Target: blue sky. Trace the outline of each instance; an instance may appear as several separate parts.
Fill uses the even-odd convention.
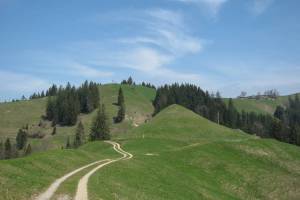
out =
[[[236,96],[243,90],[251,94],[268,89],[277,88],[281,94],[288,94],[300,91],[300,22],[300,1],[296,0],[149,0],[126,0],[102,1],[98,0],[80,1],[69,1],[53,0],[49,1],[27,0],[0,0],[0,101],[19,97],[23,94],[27,95],[46,88],[52,83],[61,84],[68,82],[78,85],[86,79],[104,83],[111,82],[118,82],[132,75],[136,81],[147,81],[157,85],[175,82],[187,82],[196,84],[205,90],[221,92],[222,96]]]

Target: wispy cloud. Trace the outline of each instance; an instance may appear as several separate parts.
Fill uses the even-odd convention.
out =
[[[202,7],[203,6],[205,6],[210,12],[214,16],[216,16],[220,10],[223,5],[230,0],[175,0],[173,1],[177,1],[189,4],[195,4]]]
[[[80,49],[84,48],[93,49],[97,53],[88,61],[94,65],[113,67],[118,67],[129,68],[141,72],[146,76],[150,74],[157,74],[155,76],[166,77],[170,74],[174,74],[173,78],[178,78],[177,81],[187,81],[191,78],[194,79],[199,77],[191,74],[177,73],[171,66],[176,60],[188,54],[195,54],[201,52],[204,46],[206,41],[192,35],[185,23],[184,17],[180,12],[176,12],[164,9],[154,9],[132,14],[137,18],[133,19],[130,15],[127,20],[131,20],[135,23],[134,26],[138,30],[136,34],[132,36],[113,38],[109,41],[105,42],[105,48],[99,50],[98,46],[104,45],[104,41],[96,42],[91,41],[80,44]],[[163,72],[167,73],[158,73],[158,71]]]
[[[0,85],[6,87],[0,87],[0,93],[7,93],[11,94],[16,97],[20,98],[20,95],[23,94],[27,95],[35,91],[43,90],[49,87],[50,83],[47,81],[38,77],[23,73],[17,73],[9,71],[0,70]],[[0,100],[4,100],[5,99],[0,99]]]
[[[251,8],[251,12],[252,11],[254,15],[260,15],[266,11],[272,4],[275,1],[273,0],[254,0],[253,4]]]

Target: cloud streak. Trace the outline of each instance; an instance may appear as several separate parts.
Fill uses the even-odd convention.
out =
[[[271,6],[274,1],[275,0],[254,0],[253,5],[251,9],[252,13],[257,16],[262,14]]]
[[[210,12],[213,16],[216,16],[220,10],[223,5],[230,0],[173,0],[176,1],[188,4],[194,4],[200,7],[205,6]]]

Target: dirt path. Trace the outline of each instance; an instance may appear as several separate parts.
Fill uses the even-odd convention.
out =
[[[78,199],[83,199],[79,197],[77,197],[78,191],[80,189],[79,193],[83,193],[81,192],[82,190],[87,193],[86,188],[87,188],[85,184],[83,183],[87,184],[88,180],[89,177],[96,171],[102,167],[116,161],[123,159],[129,159],[133,157],[132,154],[126,152],[121,149],[119,144],[115,142],[107,141],[106,142],[113,145],[114,150],[123,155],[121,158],[112,160],[113,159],[105,159],[94,162],[79,168],[73,171],[54,181],[45,192],[34,198],[36,200],[50,200],[60,185],[66,180],[73,175],[91,166],[98,164],[101,164],[92,170],[80,180],[75,198]],[[87,198],[87,194],[86,195],[86,200]]]
[[[86,174],[85,176],[81,178],[78,184],[77,191],[74,199],[77,200],[88,200],[88,193],[87,189],[88,181],[91,175],[101,168],[107,165],[117,161],[130,159],[134,156],[133,155],[121,149],[120,144],[116,143],[117,142],[105,141],[108,143],[112,144],[114,149],[114,150],[123,155],[122,157],[117,159],[111,160],[99,165]]]

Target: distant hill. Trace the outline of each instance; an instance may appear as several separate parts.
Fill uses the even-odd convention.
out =
[[[57,148],[59,148],[65,144],[68,136],[73,137],[75,130],[75,126],[66,127],[58,127],[56,136],[51,136],[52,128],[50,122],[43,122],[43,128],[38,127],[41,117],[45,113],[47,98],[30,100],[6,103],[0,103],[0,139],[5,140],[6,137],[10,137],[13,141],[17,133],[18,129],[27,124],[29,125],[33,132],[41,132],[46,136],[42,139],[31,139],[30,142],[33,146],[34,149],[43,150]],[[112,124],[112,118],[117,114],[117,107],[113,104],[117,102],[117,98],[119,87],[122,86],[125,98],[126,110],[126,120],[123,122],[112,126],[112,133],[123,131],[123,132],[142,123],[152,116],[153,110],[152,101],[155,96],[155,91],[154,89],[142,86],[135,86],[115,84],[106,84],[99,87],[101,97],[100,101],[104,103]],[[89,114],[82,114],[78,117],[83,123],[88,135],[91,122],[96,112],[96,111]]]
[[[293,97],[297,94],[292,94],[294,95],[280,96],[276,99],[261,99],[255,100],[257,99],[238,98],[233,99],[234,104],[237,109],[241,112],[243,110],[245,110],[247,112],[255,112],[265,114],[273,114],[275,110],[278,105],[287,106],[289,97]],[[225,101],[227,104],[229,99],[226,98]]]

